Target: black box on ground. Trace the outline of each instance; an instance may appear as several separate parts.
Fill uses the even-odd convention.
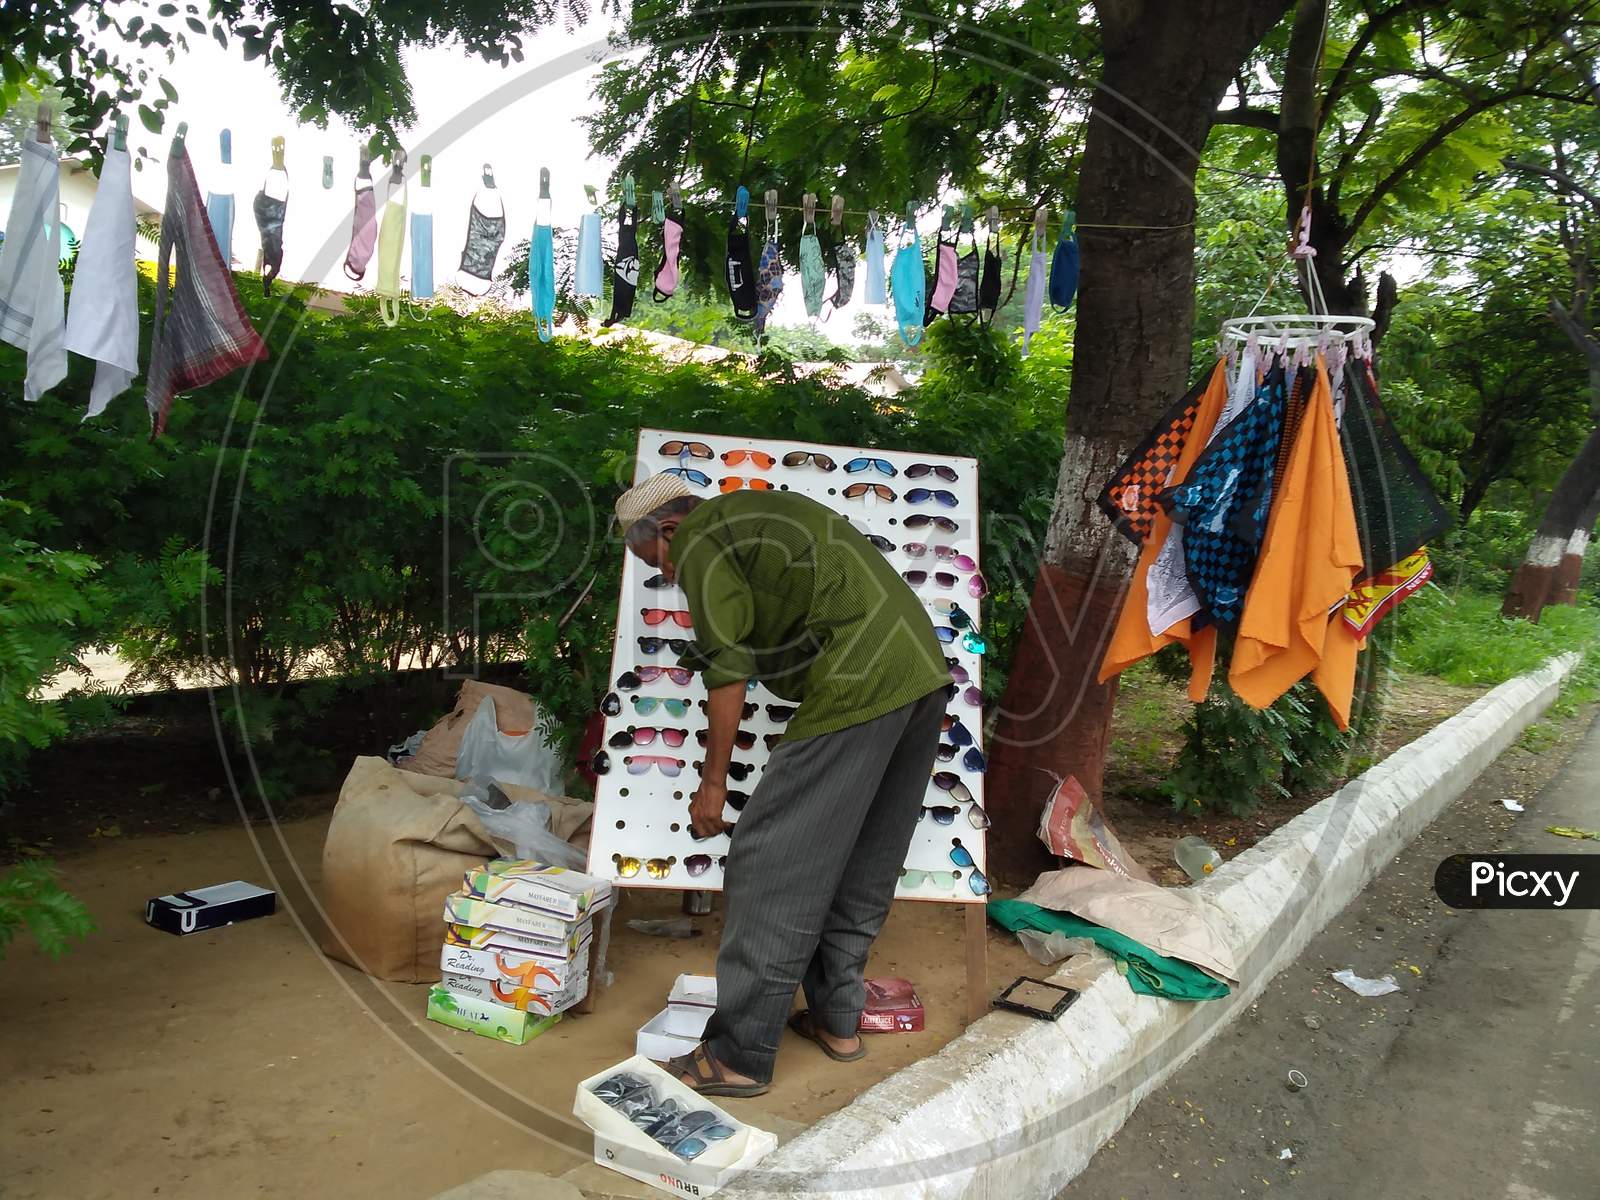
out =
[[[275,912],[275,892],[241,881],[232,882],[153,898],[147,901],[146,922],[153,927],[178,935],[184,935],[225,926],[239,921],[271,915]]]

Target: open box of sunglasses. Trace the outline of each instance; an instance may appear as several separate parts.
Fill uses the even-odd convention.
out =
[[[673,1195],[707,1196],[720,1190],[772,1152],[778,1142],[773,1134],[740,1121],[707,1098],[701,1097],[647,1058],[636,1055],[577,1084],[573,1113],[594,1133],[594,1162]]]

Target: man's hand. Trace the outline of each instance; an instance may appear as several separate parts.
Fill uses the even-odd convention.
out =
[[[733,826],[722,818],[727,795],[726,783],[703,780],[690,798],[689,810],[691,834],[698,839],[705,839],[727,831]]]
[[[726,778],[746,692],[745,681],[740,680],[709,689],[706,709],[708,724],[704,761],[700,765],[701,783],[692,795],[689,808],[691,833],[702,840],[731,829],[732,825],[722,818],[727,795]]]

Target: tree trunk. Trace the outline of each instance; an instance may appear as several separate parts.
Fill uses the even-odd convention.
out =
[[[1169,404],[1187,389],[1194,299],[1194,170],[1217,104],[1248,54],[1288,7],[1288,0],[1098,0],[1106,64],[1089,123],[1077,202],[1081,248],[1081,277],[1071,390],[1056,497],[1030,608],[995,726],[988,780],[990,868],[1002,878],[1019,879],[1051,862],[1034,835],[1040,810],[1057,776],[1074,775],[1092,797],[1100,794],[1116,686],[1095,683],[1133,559],[1132,546],[1101,516],[1094,500],[1105,481]]]
[[[1592,526],[1594,518],[1591,512],[1587,526],[1583,522],[1600,486],[1600,425],[1596,425],[1556,485],[1522,563],[1513,575],[1502,609],[1502,615],[1537,621],[1544,607],[1552,601],[1558,571],[1575,531],[1582,529],[1586,533]]]
[[[1564,553],[1555,575],[1547,605],[1559,604],[1576,605],[1578,588],[1587,547],[1596,522],[1600,517],[1600,491],[1591,499],[1578,524],[1569,537]]]

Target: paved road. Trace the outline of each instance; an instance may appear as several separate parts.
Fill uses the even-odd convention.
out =
[[[1432,894],[1433,867],[1449,853],[1492,849],[1573,853],[1594,847],[1545,834],[1548,824],[1600,828],[1600,725],[1594,726],[1557,777],[1514,818],[1495,803],[1505,784],[1489,773],[1417,840],[1269,986],[1256,1005],[1149,1098],[1063,1195],[1063,1200],[1165,1200],[1287,1194],[1299,1200],[1457,1200],[1593,1200],[1600,1195],[1600,912],[1450,912]],[[1395,973],[1404,993],[1363,1000],[1328,977],[1347,965],[1366,977]],[[1292,1093],[1284,1083],[1290,1067],[1308,1076],[1308,1089]]]

